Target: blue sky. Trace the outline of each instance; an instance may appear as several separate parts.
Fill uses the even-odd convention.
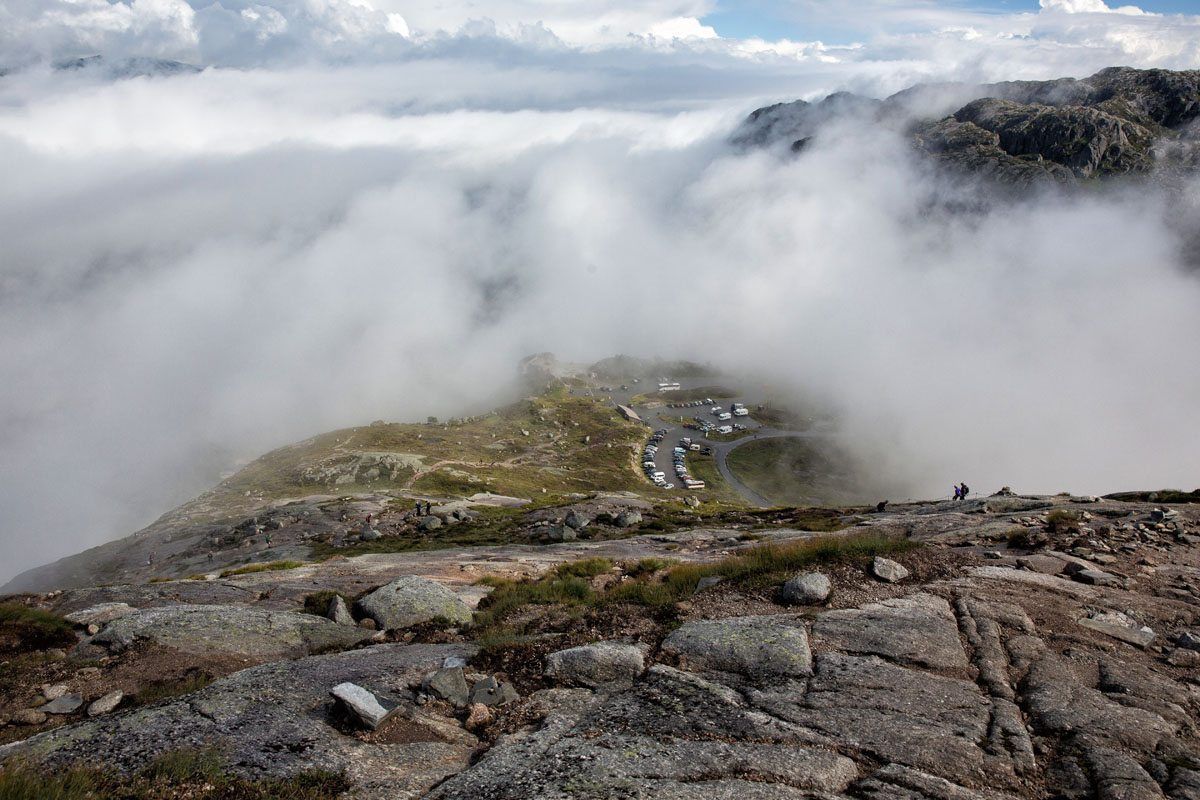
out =
[[[705,24],[712,26],[722,37],[741,38],[759,37],[769,40],[784,38],[809,41],[819,39],[828,43],[842,43],[855,40],[854,31],[834,21],[824,20],[804,20],[799,12],[779,0],[718,0],[718,10],[702,19]],[[981,12],[1005,13],[1036,11],[1039,5],[1037,0],[990,0],[982,1],[964,0],[960,2],[941,2],[934,4],[945,8]],[[1136,5],[1146,11],[1166,14],[1179,13],[1200,14],[1200,0],[1115,0],[1109,5]]]

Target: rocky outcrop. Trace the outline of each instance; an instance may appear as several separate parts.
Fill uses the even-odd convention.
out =
[[[344,772],[353,780],[359,797],[413,798],[467,766],[476,741],[471,734],[422,714],[407,687],[450,656],[468,656],[472,649],[455,645],[383,645],[356,651],[267,664],[243,670],[185,697],[125,713],[104,716],[52,731],[0,750],[0,758],[35,756],[47,766],[77,763],[100,764],[123,771],[137,770],[158,755],[184,748],[226,747],[229,769],[250,778],[283,777],[314,769]],[[366,741],[339,729],[338,704],[329,691],[346,682],[357,685],[391,709],[404,734],[393,737],[395,743]]]
[[[1042,182],[1069,183],[1081,179],[1147,173],[1161,167],[1192,169],[1200,162],[1200,141],[1189,127],[1200,114],[1200,71],[1141,70],[1111,67],[1083,80],[1067,79],[1037,82],[1010,82],[976,86],[950,85],[915,87],[881,102],[838,93],[815,105],[800,101],[761,108],[752,113],[731,140],[742,147],[788,142],[792,151],[799,152],[833,119],[892,126],[910,132],[917,150],[956,172],[981,176],[1002,184],[1025,185]],[[951,97],[962,104],[950,114],[939,104]]]

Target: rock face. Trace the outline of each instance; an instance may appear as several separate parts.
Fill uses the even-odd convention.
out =
[[[752,113],[732,139],[737,146],[764,146],[778,141],[789,142],[791,151],[800,152],[833,118],[854,119],[866,124],[886,124],[908,129],[917,150],[944,166],[1006,184],[1067,183],[1090,178],[1150,172],[1160,166],[1194,168],[1200,165],[1200,140],[1188,126],[1200,115],[1200,71],[1141,70],[1111,67],[1082,80],[1066,79],[1038,82],[1012,82],[974,86],[913,87],[881,102],[838,93],[815,105],[801,101],[762,108]],[[960,105],[948,115],[938,105],[940,98],[952,98]]]
[[[628,685],[645,670],[645,658],[641,649],[636,646],[611,642],[598,642],[552,653],[547,657],[545,675],[563,684],[596,688],[603,687],[610,688]]]
[[[443,619],[453,624],[467,624],[473,619],[471,609],[454,593],[437,582],[415,576],[403,576],[359,599],[358,606],[384,629],[398,629],[438,619]]]
[[[143,609],[110,622],[91,642],[114,652],[122,652],[143,641],[187,653],[201,655],[220,653],[240,655],[259,660],[300,656],[332,649],[346,649],[363,641],[371,635],[359,629],[336,624],[324,618],[308,614],[233,606],[180,605]]]
[[[828,577],[821,573],[803,573],[792,578],[785,582],[780,589],[779,596],[780,601],[786,604],[797,605],[810,605],[822,603],[828,598],[831,591],[831,583]]]

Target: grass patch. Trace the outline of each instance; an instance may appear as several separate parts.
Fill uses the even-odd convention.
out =
[[[595,557],[578,561],[564,563],[557,566],[554,571],[558,577],[569,577],[590,578],[611,571],[614,565],[610,559],[599,557]]]
[[[249,780],[229,774],[220,755],[212,750],[180,750],[164,754],[142,770],[132,775],[123,775],[113,770],[84,766],[48,769],[22,764],[9,765],[0,771],[0,798],[7,800],[326,800],[340,797],[353,787],[343,775],[321,771],[310,771],[285,779]]]
[[[213,676],[201,670],[191,670],[179,679],[155,681],[140,689],[133,698],[137,705],[144,706],[192,693],[206,687],[214,681]]]
[[[47,611],[27,606],[20,603],[2,603],[0,607],[0,653],[14,653],[45,649],[53,647],[66,647],[75,643],[76,637],[72,625],[62,617]]]
[[[630,576],[635,578],[639,578],[648,576],[665,569],[675,563],[673,560],[654,557],[647,557],[625,567],[625,573]]]
[[[276,571],[289,570],[305,566],[304,562],[289,560],[253,564],[237,568],[228,569],[221,572],[219,577],[223,578],[240,575]]]
[[[1056,533],[1077,533],[1080,529],[1080,524],[1081,518],[1079,514],[1073,511],[1062,509],[1054,509],[1047,514],[1046,522],[1046,526],[1049,531]]]
[[[841,536],[821,536],[779,544],[761,545],[738,552],[721,561],[708,564],[672,564],[664,559],[643,559],[625,570],[632,579],[617,583],[604,591],[596,591],[580,574],[600,574],[593,562],[606,562],[603,558],[565,564],[537,580],[514,581],[494,578],[486,582],[496,588],[481,604],[475,618],[477,636],[481,641],[502,643],[521,633],[508,624],[521,610],[533,605],[558,605],[570,608],[584,608],[618,604],[633,604],[660,611],[691,596],[702,578],[719,577],[724,585],[734,585],[748,589],[759,589],[782,581],[797,571],[823,564],[859,561],[865,562],[871,557],[905,552],[920,546],[908,539],[865,533]]]

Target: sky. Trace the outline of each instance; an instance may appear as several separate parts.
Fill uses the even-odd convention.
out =
[[[382,419],[406,421],[488,407],[524,355],[549,350],[579,361],[621,353],[712,360],[766,373],[799,397],[817,397],[839,412],[847,447],[900,496],[937,497],[959,479],[977,489],[1097,492],[1200,484],[1198,284],[1183,232],[1200,228],[1200,188],[1196,181],[979,205],[980,191],[930,174],[899,130],[841,118],[802,157],[732,148],[728,137],[761,104],[850,90],[879,98],[919,82],[1083,77],[1110,65],[1183,69],[1200,67],[1200,10],[1166,2],[1116,6],[1097,0],[1052,0],[1016,5],[883,0],[724,3],[706,0],[0,0],[0,509],[0,577],[133,532],[262,452],[331,429]],[[176,59],[203,71],[128,77],[129,58]],[[54,69],[55,62],[99,54],[104,62],[79,70]]]

